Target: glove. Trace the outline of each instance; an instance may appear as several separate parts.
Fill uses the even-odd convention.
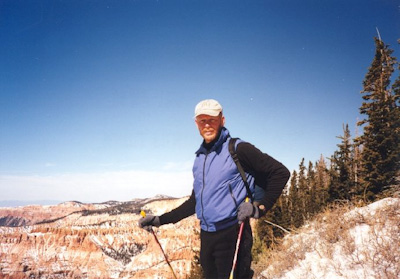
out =
[[[259,211],[258,207],[254,206],[252,203],[248,202],[244,202],[239,206],[238,211],[238,215],[237,217],[239,221],[239,225],[240,224],[246,220],[247,218],[252,217],[256,219],[258,219],[260,215],[259,216]]]
[[[147,215],[143,218],[140,218],[138,223],[139,227],[144,229],[148,231],[151,231],[152,226],[159,227],[160,225],[160,220],[158,216],[151,215]]]

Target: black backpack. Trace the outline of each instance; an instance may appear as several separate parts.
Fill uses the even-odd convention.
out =
[[[229,141],[229,151],[236,165],[246,187],[247,193],[248,198],[253,202],[253,196],[244,171],[239,161],[236,151],[235,144],[238,138],[231,138]]]

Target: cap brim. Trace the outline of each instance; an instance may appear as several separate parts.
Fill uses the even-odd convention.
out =
[[[200,115],[205,115],[214,116],[212,117],[218,116],[221,112],[222,111],[210,110],[201,110],[197,112],[196,113],[194,117],[196,117]]]

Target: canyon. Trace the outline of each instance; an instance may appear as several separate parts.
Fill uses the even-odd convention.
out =
[[[23,278],[39,278],[43,279],[62,278],[74,278],[78,279],[91,278],[101,279],[122,278],[172,278],[172,274],[157,243],[152,234],[138,227],[138,221],[141,209],[150,214],[159,215],[172,209],[185,201],[187,197],[177,199],[160,196],[148,199],[138,199],[127,202],[108,202],[96,204],[86,204],[78,202],[68,202],[50,206],[41,206],[37,205],[9,208],[0,208],[0,278],[16,279]],[[178,278],[186,278],[190,273],[193,258],[199,247],[198,222],[194,215],[180,222],[163,226],[154,230]]]
[[[20,279],[24,278],[41,279],[118,279],[139,278],[170,279],[174,278],[157,243],[152,234],[138,227],[141,209],[148,214],[160,215],[178,206],[189,197],[173,198],[162,196],[146,199],[138,199],[126,202],[111,201],[97,204],[89,204],[73,201],[51,206],[32,205],[28,206],[0,208],[0,279]],[[400,256],[400,245],[393,245],[400,242],[400,197],[382,199],[363,207],[343,206],[325,210],[301,228],[286,234],[279,245],[269,252],[259,255],[259,261],[254,264],[257,279],[286,279],[333,278],[341,279],[360,278],[365,279],[374,278],[391,279],[400,278],[400,268],[398,264]],[[199,225],[197,219],[194,215],[175,224],[168,224],[154,230],[178,278],[188,278],[191,272],[193,262],[199,252]]]

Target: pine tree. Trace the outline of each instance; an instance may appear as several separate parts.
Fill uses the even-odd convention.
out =
[[[349,129],[347,124],[343,128],[344,135],[337,138],[341,139],[341,143],[337,145],[339,149],[335,151],[331,159],[331,184],[329,190],[330,201],[339,200],[350,200],[355,195],[356,191],[355,185],[354,158],[354,150]]]
[[[400,87],[396,84],[394,90],[395,94],[393,95],[390,89],[390,79],[397,63],[396,58],[392,56],[393,51],[379,39],[375,38],[375,43],[376,47],[375,56],[363,82],[363,91],[361,91],[364,101],[360,109],[361,114],[366,115],[366,118],[358,123],[360,126],[364,125],[364,134],[358,139],[363,148],[362,157],[362,162],[364,189],[364,195],[365,199],[372,200],[387,187],[394,185],[398,174],[399,162],[399,133],[398,129],[399,121],[398,103],[399,99],[398,90]]]
[[[321,156],[319,160],[316,164],[316,189],[317,193],[316,194],[316,198],[318,202],[320,208],[324,207],[327,203],[328,199],[329,175],[326,163],[324,158],[321,154]]]
[[[359,141],[359,137],[358,130],[356,130],[356,134],[355,138],[353,142],[353,151],[352,149],[353,157],[353,170],[352,170],[354,177],[355,191],[355,197],[362,198],[363,196],[364,189],[360,179],[362,172],[362,147]]]
[[[395,163],[395,170],[397,170],[395,176],[396,176],[396,180],[394,184],[393,190],[399,191],[400,179],[400,75],[399,75],[392,86],[392,90],[393,94],[390,96],[393,98],[392,102],[394,103],[394,107],[392,116],[393,126],[393,134],[395,146],[394,149],[398,151],[393,154],[397,153],[397,158],[394,159]],[[400,63],[397,63],[398,71],[400,71]],[[400,45],[400,40],[398,40],[398,41]]]
[[[306,207],[307,213],[307,219],[308,219],[312,216],[319,211],[319,202],[317,199],[317,188],[316,175],[313,164],[310,160],[307,172],[307,184],[309,188],[309,194],[307,197],[307,209]]]
[[[328,171],[329,175],[328,196],[328,203],[330,203],[336,200],[340,199],[340,190],[339,173],[337,161],[337,159],[334,153],[329,159],[330,162]]]
[[[291,226],[291,215],[289,201],[289,194],[290,184],[287,184],[283,190],[282,194],[279,198],[277,202],[279,204],[281,211],[281,217],[282,219],[280,225],[286,228],[290,228]]]
[[[265,248],[270,248],[277,243],[277,239],[279,239],[283,237],[282,231],[279,230],[275,227],[266,222],[267,221],[271,222],[275,224],[282,224],[282,197],[280,197],[271,209],[267,213],[267,214],[257,221],[256,226],[256,231],[254,240],[253,249],[252,253],[255,260],[258,260],[258,256],[257,253],[263,252]]]
[[[299,166],[298,183],[298,187],[299,193],[298,191],[298,196],[300,203],[300,207],[298,207],[298,209],[302,218],[302,222],[300,223],[304,223],[305,219],[306,221],[308,216],[307,206],[309,194],[309,188],[307,182],[306,172],[306,168],[304,164],[304,158],[303,158]]]
[[[298,175],[296,171],[293,171],[292,175],[291,175],[289,191],[288,200],[288,206],[289,210],[288,212],[290,219],[290,225],[297,228],[301,226],[303,223],[303,219],[301,211],[302,204],[301,199],[300,193],[298,185]]]

